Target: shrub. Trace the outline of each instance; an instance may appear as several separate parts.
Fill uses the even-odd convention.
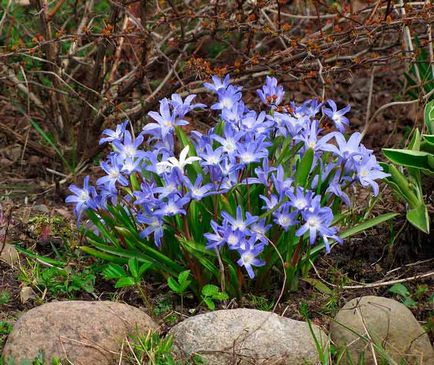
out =
[[[89,177],[85,178],[83,187],[69,186],[73,194],[65,200],[75,205],[75,213],[80,223],[83,214],[92,221],[93,226],[83,228],[90,244],[82,249],[90,254],[122,264],[132,257],[151,264],[150,270],[167,277],[176,277],[188,268],[193,278],[191,288],[199,298],[201,286],[215,281],[232,296],[240,294],[243,288],[248,286],[241,269],[245,270],[251,279],[257,276],[259,286],[267,285],[271,280],[272,269],[283,265],[281,278],[288,288],[295,288],[299,275],[307,273],[313,261],[323,249],[329,253],[332,246],[346,237],[392,217],[390,213],[368,221],[351,220],[347,209],[351,204],[349,187],[357,185],[372,189],[374,196],[379,192],[377,180],[386,177],[372,152],[361,145],[361,133],[353,133],[348,140],[342,135],[350,122],[345,116],[350,107],[339,109],[333,101],[308,100],[301,105],[284,104],[285,92],[276,79],[267,77],[265,85],[257,92],[264,108],[257,112],[243,104],[241,87],[232,85],[228,75],[223,80],[215,76],[205,87],[217,95],[217,101],[209,107],[216,115],[216,125],[204,134],[194,130],[189,138],[181,128],[187,124],[187,114],[206,105],[194,102],[195,95],[189,95],[184,100],[177,94],[161,100],[159,112],[148,112],[151,120],[135,138],[127,128],[127,122],[118,125],[116,130],[105,130],[101,143],[110,143],[112,150],[101,166],[106,175],[96,180],[96,188],[90,185]],[[338,224],[352,228],[339,233]],[[331,122],[338,130],[331,130]]]

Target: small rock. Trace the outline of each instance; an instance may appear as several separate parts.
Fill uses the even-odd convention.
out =
[[[15,247],[14,246],[7,243],[5,243],[3,249],[0,254],[0,260],[6,263],[11,266],[14,266],[19,260],[19,255]],[[0,242],[0,250],[2,247],[2,242]]]
[[[373,296],[364,296],[350,301],[340,310],[331,325],[330,331],[332,340],[338,347],[347,348],[347,352],[354,364],[358,364],[359,355],[364,352],[366,364],[374,364],[371,344],[361,338],[372,339],[377,341],[398,364],[402,358],[406,360],[405,364],[434,365],[434,353],[428,337],[409,309],[403,304],[388,298]],[[345,361],[341,364],[350,363]],[[378,360],[381,357],[376,355]]]
[[[293,365],[317,363],[319,359],[314,340],[307,323],[286,318],[273,313],[251,309],[234,309],[230,310],[221,310],[191,317],[173,327],[169,332],[173,337],[175,353],[184,358],[189,358],[196,354],[200,356],[208,365],[240,364],[289,364]],[[313,326],[317,338],[326,346],[328,337],[317,327]]]
[[[158,330],[157,324],[145,313],[137,308],[125,304],[106,301],[96,302],[74,301],[67,301],[63,302],[51,302],[35,308],[24,314],[17,322],[7,340],[3,353],[6,364],[9,359],[14,359],[17,364],[22,360],[35,358],[40,351],[44,352],[48,364],[53,357],[65,359],[74,364],[87,365],[101,365],[118,364],[122,342],[129,333],[139,331],[146,334],[150,330]]]
[[[51,212],[45,204],[37,204],[39,205],[34,205],[32,209],[35,211],[40,212],[38,213],[48,214]]]
[[[21,303],[25,303],[31,299],[35,298],[35,293],[32,288],[28,286],[25,286],[21,288],[20,293],[20,299]]]

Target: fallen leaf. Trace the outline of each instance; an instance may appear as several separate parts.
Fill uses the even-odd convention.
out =
[[[0,255],[0,260],[6,263],[11,266],[14,266],[19,260],[19,256],[18,252],[14,246],[7,243],[6,243]],[[0,242],[0,249],[2,245]]]

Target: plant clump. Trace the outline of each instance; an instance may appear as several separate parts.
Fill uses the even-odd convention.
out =
[[[136,137],[127,128],[129,122],[123,122],[113,130],[105,130],[100,142],[111,145],[111,151],[101,167],[105,174],[92,187],[88,176],[84,180],[84,187],[70,186],[72,194],[65,201],[75,204],[75,214],[80,222],[85,214],[94,224],[84,228],[90,244],[84,250],[101,258],[123,264],[133,256],[142,262],[150,262],[149,270],[174,278],[188,268],[193,275],[192,290],[198,294],[204,285],[214,281],[232,295],[238,295],[247,285],[242,270],[252,279],[256,276],[260,286],[270,282],[273,268],[284,267],[280,272],[288,288],[295,287],[297,278],[307,272],[312,262],[322,250],[329,252],[334,243],[341,243],[350,233],[340,232],[339,226],[352,227],[351,234],[356,233],[355,224],[345,213],[351,205],[351,187],[370,188],[375,197],[379,192],[378,181],[386,176],[373,153],[361,143],[362,135],[357,132],[347,136],[349,105],[340,110],[333,101],[308,100],[299,106],[293,102],[285,103],[285,91],[275,78],[269,77],[257,93],[262,103],[260,110],[254,110],[243,102],[242,87],[233,84],[228,76],[222,79],[216,76],[205,87],[217,96],[217,101],[208,108],[218,122],[204,134],[194,130],[189,137],[181,128],[188,124],[187,115],[209,107],[195,101],[195,95],[189,95],[184,99],[178,94],[160,100],[160,110],[147,113],[151,120]],[[368,228],[369,222],[364,221],[362,227]],[[373,220],[372,226],[382,220]]]

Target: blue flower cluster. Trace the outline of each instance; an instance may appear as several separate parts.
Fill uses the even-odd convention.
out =
[[[127,130],[127,122],[118,125],[115,130],[105,130],[100,143],[111,143],[112,151],[100,166],[106,175],[96,180],[96,188],[89,185],[89,177],[85,178],[83,187],[69,186],[73,195],[67,197],[66,202],[75,204],[75,213],[78,220],[87,209],[98,211],[107,209],[107,205],[123,205],[134,211],[143,238],[152,239],[157,248],[163,244],[167,222],[174,216],[186,216],[192,203],[208,199],[215,204],[217,198],[234,194],[239,186],[261,187],[262,208],[256,207],[256,215],[244,204],[239,204],[233,214],[223,210],[212,215],[209,230],[201,239],[208,249],[219,250],[225,248],[239,253],[238,265],[243,266],[250,277],[254,277],[253,267],[265,265],[260,253],[270,244],[271,232],[293,230],[295,235],[313,244],[320,239],[328,253],[331,240],[341,242],[337,228],[332,225],[333,218],[332,203],[337,199],[347,205],[352,204],[346,189],[358,181],[363,187],[371,187],[374,195],[379,194],[377,180],[386,176],[371,151],[362,146],[360,133],[353,133],[348,139],[343,135],[350,121],[344,115],[350,110],[349,106],[339,110],[332,99],[322,103],[315,99],[306,101],[301,105],[284,105],[285,91],[275,78],[267,77],[265,84],[257,93],[264,106],[260,112],[245,106],[242,97],[242,88],[232,84],[228,75],[223,80],[215,76],[203,86],[217,95],[217,101],[209,108],[217,114],[219,124],[204,134],[194,130],[191,134],[191,142],[180,150],[175,133],[176,128],[188,124],[186,117],[192,110],[207,108],[204,104],[194,103],[195,95],[187,96],[184,100],[177,94],[161,100],[159,111],[152,111],[147,115],[153,120],[146,125],[137,137]],[[313,151],[313,161],[309,174],[309,184],[299,187],[294,179],[297,164],[308,151]],[[277,154],[282,154],[285,142],[285,153],[292,154],[292,159],[276,158]],[[337,130],[325,133],[324,125],[332,122]],[[134,189],[133,175],[138,183]]]

